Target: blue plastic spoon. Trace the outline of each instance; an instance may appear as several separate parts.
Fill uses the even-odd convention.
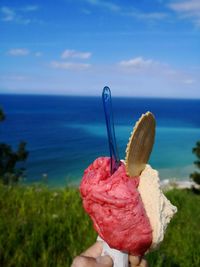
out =
[[[108,138],[110,154],[111,160],[110,159],[111,165],[111,174],[112,174],[117,170],[120,165],[120,163],[116,142],[114,127],[113,116],[111,98],[111,93],[109,87],[105,86],[103,90],[102,95],[104,109],[106,122]],[[106,255],[110,255],[113,260],[113,267],[127,267],[129,266],[128,261],[128,254],[109,247],[109,246],[104,240],[103,245],[102,254],[100,254],[104,256]]]
[[[112,174],[117,170],[120,165],[120,161],[117,148],[116,141],[114,126],[113,117],[112,104],[111,97],[111,93],[110,88],[106,86],[106,87],[103,88],[102,97],[104,109],[108,137],[109,146],[111,162],[111,174]]]

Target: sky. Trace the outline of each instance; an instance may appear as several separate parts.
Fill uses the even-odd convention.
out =
[[[181,98],[200,98],[200,0],[108,0],[27,0],[0,0],[0,93],[35,94],[80,95],[100,95],[104,86],[110,86],[113,96],[121,96]]]

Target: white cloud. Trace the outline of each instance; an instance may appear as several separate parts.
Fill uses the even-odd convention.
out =
[[[12,9],[8,7],[2,7],[0,10],[2,14],[2,21],[8,21],[6,22],[10,21],[14,20],[14,19],[16,15],[13,9]]]
[[[71,58],[86,59],[90,58],[92,54],[89,52],[82,52],[74,50],[66,50],[62,53],[61,57],[64,58],[62,59]]]
[[[9,80],[20,81],[18,82],[22,81],[25,81],[29,78],[27,76],[19,75],[14,75],[16,76],[12,76],[8,77],[11,79]]]
[[[186,1],[181,1],[173,3],[172,2],[169,6],[176,11],[181,12],[186,12],[192,14],[199,14],[200,12],[200,1],[198,0],[188,0]]]
[[[92,65],[83,63],[66,62],[53,61],[50,64],[51,67],[56,69],[71,70],[77,71],[81,70],[85,70],[89,68]]]
[[[30,54],[30,51],[28,49],[22,48],[12,48],[14,49],[10,49],[8,52],[9,55],[14,56],[26,56]]]
[[[127,60],[123,60],[117,64],[120,68],[119,70],[123,71],[121,76],[126,75],[130,75],[130,77],[134,76],[135,78],[136,79],[140,77],[144,77],[142,78],[148,77],[149,80],[157,79],[161,80],[166,81],[166,85],[168,84],[172,84],[178,86],[184,86],[186,89],[189,85],[191,89],[191,87],[195,87],[196,84],[198,84],[196,77],[196,74],[182,69],[177,69],[172,66],[169,65],[164,62],[160,62],[153,59],[146,59],[142,57],[137,57]],[[132,74],[137,74],[138,75],[134,75]]]
[[[36,5],[29,5],[22,7],[20,10],[24,12],[32,12],[37,10],[40,8]]]
[[[120,6],[108,1],[98,0],[87,0],[85,1],[94,6],[96,6],[107,9],[111,11],[115,11],[113,12],[119,11],[121,10]]]
[[[174,69],[168,65],[162,65],[166,67],[162,68],[164,69],[160,68],[158,70],[159,76],[161,76],[165,77],[166,80],[181,85],[181,84],[185,86],[185,89],[187,86],[194,87],[198,82],[198,78],[197,80],[198,74],[194,72],[196,71],[187,70],[179,69]]]
[[[0,80],[3,81],[11,81],[22,82],[28,80],[28,76],[19,74],[7,74],[5,75],[0,75]]]
[[[38,57],[42,56],[42,52],[38,52],[40,51],[36,52],[35,51],[35,56]]]
[[[137,58],[133,58],[128,60],[124,60],[120,62],[119,63],[120,66],[123,67],[130,69],[135,69],[135,70],[147,68],[154,66],[159,63],[157,63],[157,62],[150,59],[143,59],[143,57],[135,57]]]
[[[169,7],[174,11],[181,15],[182,18],[188,18],[192,20],[197,26],[200,26],[200,1],[198,0],[187,0],[182,1],[177,1],[173,3],[169,4]]]
[[[130,16],[140,20],[160,20],[166,18],[168,15],[166,13],[160,12],[155,12],[145,13],[138,10],[131,10],[133,11],[128,11],[123,13],[123,15]]]
[[[187,79],[182,81],[184,82],[182,83],[186,84],[191,85],[195,83],[196,81],[193,79]]]
[[[115,4],[110,1],[96,0],[85,0],[88,4],[107,10],[123,16],[128,16],[132,17],[136,19],[147,21],[148,20],[160,20],[165,18],[168,16],[167,13],[161,12],[147,12],[145,13],[135,8],[133,4],[128,7],[124,7],[124,5],[119,5]]]
[[[178,74],[177,70],[172,69],[168,68],[170,69],[166,69],[164,72],[164,74],[171,76],[174,76]]]
[[[87,15],[91,15],[93,13],[88,9],[83,8],[82,10],[81,10],[83,14]]]
[[[12,8],[5,6],[4,6],[0,8],[1,20],[5,22],[15,22],[19,24],[23,24],[25,25],[30,23],[31,21],[31,19],[27,18],[27,14],[34,11],[38,10],[39,7],[35,5],[29,5],[19,8]]]
[[[23,56],[32,55],[36,57],[40,57],[42,56],[42,52],[38,51],[35,52],[31,52],[29,49],[25,48],[14,48],[10,49],[7,53],[8,55],[13,56]]]

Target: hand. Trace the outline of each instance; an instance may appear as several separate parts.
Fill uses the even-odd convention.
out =
[[[101,241],[97,241],[96,243],[89,248],[83,253],[79,256],[76,257],[73,261],[71,267],[111,267],[113,266],[113,262],[110,256],[101,256],[102,250],[103,248],[102,243]],[[147,261],[140,257],[129,255],[129,259],[130,267],[148,267]]]
[[[79,256],[75,257],[75,258],[72,263],[71,267],[111,267],[113,266],[113,262],[110,256],[101,256],[102,250],[103,248],[102,243],[101,241],[97,241],[94,245],[89,248]]]
[[[130,255],[129,256],[129,261],[130,267],[148,267],[148,263],[147,262],[144,258],[136,256]]]

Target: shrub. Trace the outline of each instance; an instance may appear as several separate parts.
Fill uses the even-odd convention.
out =
[[[28,152],[26,150],[26,143],[22,141],[23,142],[19,143],[17,151],[14,151],[11,146],[5,143],[0,143],[0,180],[5,184],[15,183],[19,181],[24,175],[24,170],[26,170],[22,167],[17,166],[18,163],[26,160],[28,156]],[[4,121],[5,119],[5,115],[2,108],[0,108],[0,122]]]
[[[195,144],[197,145],[193,148],[192,152],[196,155],[197,159],[194,163],[197,168],[200,169],[200,141],[199,141]],[[195,171],[195,172],[190,175],[190,178],[196,183],[200,185],[200,172]]]

